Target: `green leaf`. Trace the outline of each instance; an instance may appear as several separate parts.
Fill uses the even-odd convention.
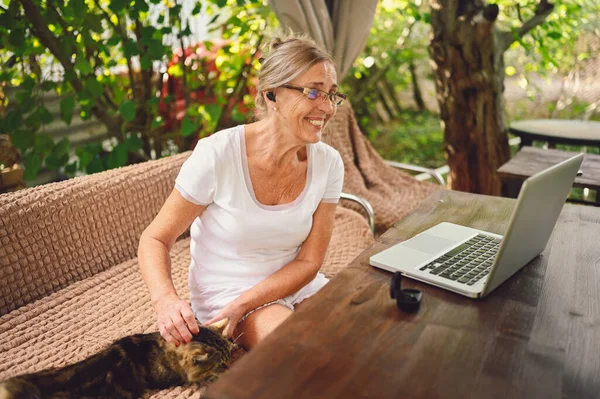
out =
[[[61,140],[56,143],[52,151],[53,154],[57,156],[61,156],[66,154],[68,155],[70,147],[70,141],[67,137],[63,137]]]
[[[62,14],[65,19],[72,20],[74,17],[74,7],[72,7],[72,4],[67,4],[67,6],[62,8]]]
[[[140,12],[148,12],[149,10],[149,6],[146,2],[145,0],[136,0],[134,4],[133,9],[139,13]]]
[[[19,104],[20,111],[24,114],[25,114],[31,111],[35,108],[36,104],[36,98],[27,96],[20,99],[19,98],[20,103]]]
[[[73,176],[75,173],[77,169],[77,165],[78,165],[77,161],[73,161],[65,166],[65,173],[69,175],[69,176]]]
[[[147,101],[147,105],[150,106],[158,106],[160,102],[160,99],[157,97],[153,97]]]
[[[197,15],[201,12],[202,6],[201,2],[197,1],[192,11],[192,16],[196,16]]]
[[[210,41],[204,41],[203,44],[207,51],[211,52],[214,47],[214,43]]]
[[[118,44],[122,41],[121,37],[117,36],[113,36],[107,41],[107,45],[110,47],[116,46]]]
[[[36,111],[39,115],[39,120],[43,126],[50,123],[54,120],[53,116],[48,109],[43,106],[39,106]]]
[[[152,59],[146,56],[142,56],[144,57],[141,57],[140,66],[142,70],[148,70],[152,68]]]
[[[102,33],[104,32],[104,28],[102,24],[102,18],[100,15],[94,14],[88,14],[86,15],[85,16],[85,24],[93,31],[94,31],[98,33]]]
[[[86,173],[91,174],[103,171],[105,170],[105,168],[103,164],[101,159],[98,157],[94,157],[90,162],[85,168]]]
[[[70,0],[69,5],[69,6],[73,5],[74,14],[77,19],[82,19],[86,16],[87,7],[85,3],[85,0]]]
[[[181,32],[181,36],[191,36],[192,34],[192,32],[190,27],[189,25]]]
[[[245,118],[244,114],[240,111],[238,107],[233,107],[231,115],[232,120],[238,123],[244,122]]]
[[[14,13],[9,10],[9,11],[1,13],[0,14],[0,26],[1,26],[8,30],[13,30],[15,26],[17,20],[14,15]]]
[[[551,32],[550,32],[546,35],[553,39],[560,39],[564,36],[560,33],[555,31]]]
[[[20,110],[16,109],[15,110],[9,111],[5,118],[4,118],[0,124],[0,133],[7,133],[16,131],[20,127],[23,122],[22,114]]]
[[[67,163],[69,159],[69,155],[67,154],[58,155],[58,156],[53,153],[46,157],[45,162],[46,167],[50,170],[57,170],[59,169]]]
[[[237,0],[236,2],[239,7],[240,7],[244,6],[245,2],[245,0]]]
[[[129,122],[131,121],[135,118],[136,108],[134,101],[129,100],[124,101],[119,108],[119,112],[121,116],[122,116],[124,120]]]
[[[184,138],[191,135],[197,131],[197,128],[187,115],[183,118],[181,126],[181,134]]]
[[[11,134],[11,141],[15,148],[17,148],[20,152],[24,154],[30,148],[34,147],[35,143],[35,135],[33,131],[17,130]]]
[[[70,82],[77,79],[77,74],[72,70],[68,70],[64,72],[64,81],[66,82]]]
[[[13,77],[13,74],[10,72],[6,71],[2,71],[0,74],[0,82],[6,82],[10,81]]]
[[[116,14],[120,14],[129,3],[129,0],[111,0],[110,2],[109,9],[115,13]]]
[[[89,77],[85,80],[84,85],[85,89],[86,89],[95,97],[99,97],[102,95],[103,91],[102,86],[97,80],[95,76],[93,77]]]
[[[93,153],[94,152],[88,150],[88,148],[84,147],[79,147],[75,150],[76,154],[79,159],[79,166],[81,170],[85,170],[85,169],[94,158],[97,155]]]
[[[148,50],[148,54],[154,59],[162,59],[164,52],[165,47],[163,46],[161,42],[157,40],[153,40],[149,45]]]
[[[108,155],[106,159],[106,165],[108,169],[111,169],[123,166],[127,163],[128,147],[123,143],[118,143]]]
[[[24,77],[23,81],[20,86],[20,88],[30,92],[32,91],[36,84],[36,83],[35,79],[28,75]],[[26,95],[30,96],[32,94],[30,93]]]
[[[26,117],[25,121],[25,125],[33,131],[38,131],[41,126],[40,116],[39,112],[36,111],[32,112]]]
[[[163,125],[164,123],[164,121],[162,117],[159,116],[153,119],[151,124],[151,128],[154,129]]]
[[[57,86],[58,85],[54,82],[50,81],[44,81],[41,86],[43,91],[50,91],[56,88]]]
[[[94,72],[89,62],[84,57],[80,56],[78,56],[75,64],[75,68],[78,69],[81,75],[88,75]]]
[[[52,150],[54,146],[54,143],[51,136],[47,134],[36,134],[35,139],[35,144],[34,149],[35,147],[36,152],[43,154],[49,154]]]
[[[129,152],[135,152],[143,148],[143,143],[141,139],[137,133],[131,133],[125,142],[125,144]]]
[[[24,161],[24,165],[25,169],[24,174],[24,180],[30,180],[34,179],[37,175],[42,165],[42,160],[39,154],[31,151],[26,153],[25,152]]]
[[[67,125],[71,124],[73,113],[75,105],[75,100],[74,96],[69,96],[62,99],[60,103],[60,110],[61,118]]]
[[[216,0],[216,3],[219,8],[223,8],[227,4],[227,0]]]
[[[25,31],[26,30],[18,28],[20,29],[15,29],[11,31],[8,38],[8,42],[13,46],[18,48],[19,47],[23,46],[25,43]]]
[[[123,46],[123,49],[125,57],[130,58],[133,56],[139,55],[140,54],[139,49],[137,45],[133,40],[127,39]]]
[[[208,104],[205,106],[206,112],[210,115],[211,121],[217,121],[222,111],[222,106],[221,106],[217,104]]]
[[[212,25],[219,17],[219,14],[215,14],[215,16],[209,21],[208,25]]]

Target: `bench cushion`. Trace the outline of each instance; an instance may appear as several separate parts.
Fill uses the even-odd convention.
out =
[[[191,152],[73,179],[0,195],[0,290],[0,316],[70,285],[136,256],[139,236],[156,215],[167,197],[173,189],[175,178],[182,164]]]
[[[383,159],[375,150],[359,128],[352,108],[348,101],[338,108],[337,113],[324,130],[322,140],[338,150],[344,163],[345,173],[343,191],[363,198],[369,201],[375,210],[377,234],[383,233],[418,206],[426,197],[440,187],[429,183],[418,181],[407,173],[387,165]],[[344,201],[343,205],[360,212],[361,208],[353,202]]]
[[[155,332],[155,316],[146,287],[141,277],[137,259],[132,259],[85,278],[0,317],[0,381],[14,375],[41,370],[50,367],[58,367],[84,359],[119,338],[129,334]],[[323,269],[324,273],[331,277],[373,242],[366,220],[355,212],[339,207],[335,219],[334,232]],[[172,269],[175,287],[182,298],[189,299],[187,276],[189,261],[189,237],[175,243],[172,252]],[[199,398],[204,389],[200,386],[195,385],[158,392],[152,398]],[[236,357],[244,353],[240,349]]]

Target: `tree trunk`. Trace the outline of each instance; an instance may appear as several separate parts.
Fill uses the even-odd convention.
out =
[[[445,138],[445,149],[451,171],[450,180],[452,189],[456,190],[493,195],[499,195],[502,187],[495,171],[510,158],[507,130],[505,125],[503,92],[504,88],[504,77],[503,46],[498,46],[494,24],[498,11],[497,5],[486,5],[482,0],[432,0],[431,22],[433,34],[429,49],[436,78],[436,88]]]
[[[423,99],[420,86],[418,82],[418,78],[416,72],[416,68],[413,60],[411,60],[409,64],[409,70],[411,77],[413,93],[413,98],[417,107],[419,111],[426,111],[426,106]]]

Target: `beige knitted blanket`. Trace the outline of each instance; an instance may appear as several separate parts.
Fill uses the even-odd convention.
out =
[[[345,174],[343,191],[365,198],[370,202],[375,211],[377,233],[381,234],[387,230],[395,223],[405,216],[433,191],[439,188],[432,184],[417,181],[407,173],[387,165],[383,159],[375,150],[360,130],[350,104],[346,103],[338,108],[336,116],[329,123],[324,132],[322,140],[337,149],[341,154],[345,168]],[[361,211],[355,204],[343,202],[345,206]]]
[[[135,257],[139,237],[173,188],[174,178],[188,153],[164,159],[0,196],[0,323],[0,380],[17,374],[66,365],[84,359],[120,337],[130,334],[155,331],[155,315]],[[406,174],[386,166],[359,131],[350,106],[343,106],[328,127],[323,140],[339,150],[345,163],[344,191],[367,198],[375,208],[378,231],[384,231],[418,204],[436,186],[417,182]],[[332,276],[349,263],[374,241],[364,217],[349,209],[338,207],[333,234],[322,271],[328,276]],[[174,283],[180,295],[188,300],[187,277],[189,261],[189,237],[176,242],[172,251]],[[154,393],[153,398],[200,398],[205,387],[194,385]]]
[[[117,339],[130,334],[155,331],[155,315],[135,257],[140,234],[156,214],[173,188],[175,176],[189,153],[0,196],[0,352],[0,381],[14,375],[62,366],[84,359]],[[374,241],[364,217],[353,211],[339,206],[336,213],[333,236],[323,267],[324,274],[331,276],[345,266]],[[188,238],[183,238],[176,243],[172,251],[172,268],[175,287],[183,298],[188,299],[187,276],[190,259]],[[195,385],[158,392],[153,398],[198,398],[204,390],[202,386]]]

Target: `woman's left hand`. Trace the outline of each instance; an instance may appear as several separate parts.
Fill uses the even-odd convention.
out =
[[[224,319],[230,319],[224,330],[223,335],[231,339],[239,321],[247,312],[246,308],[243,304],[238,298],[230,303],[224,308],[212,319],[204,323],[205,327]]]

